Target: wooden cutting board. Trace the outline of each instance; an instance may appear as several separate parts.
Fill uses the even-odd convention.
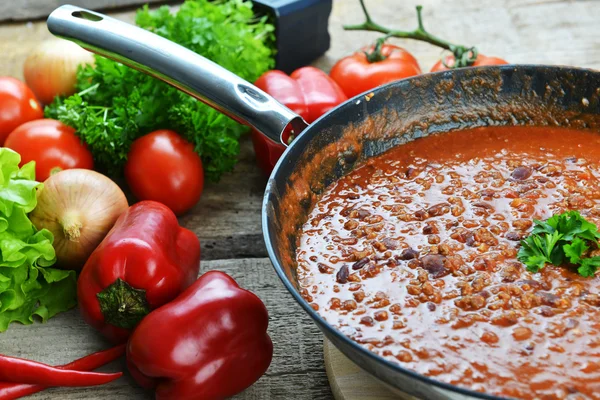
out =
[[[324,356],[326,371],[335,400],[419,400],[409,395],[394,390],[366,372],[353,363],[345,356],[328,340],[324,338]]]

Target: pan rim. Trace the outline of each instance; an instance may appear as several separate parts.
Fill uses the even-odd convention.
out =
[[[360,353],[365,357],[396,372],[417,380],[423,383],[458,394],[469,396],[473,398],[489,400],[507,400],[513,398],[494,395],[443,382],[418,373],[394,363],[376,354],[355,342],[336,328],[328,323],[321,315],[317,313],[292,285],[276,255],[270,236],[268,207],[275,185],[275,178],[287,160],[289,154],[299,146],[304,147],[314,134],[300,135],[284,152],[276,164],[269,178],[266,186],[261,209],[261,218],[263,237],[269,258],[277,274],[285,287],[295,300],[320,328]],[[476,69],[495,70],[499,72],[521,70],[534,72],[542,70],[559,71],[572,71],[589,72],[600,75],[599,71],[585,68],[566,66],[559,66],[536,64],[509,64],[498,66],[485,66],[423,74],[387,84],[360,94],[348,100],[327,112],[306,128],[317,132],[321,121],[341,109],[359,100],[366,94],[376,94],[396,85],[406,85],[415,80],[419,80],[426,76],[458,74],[463,74],[467,71]]]

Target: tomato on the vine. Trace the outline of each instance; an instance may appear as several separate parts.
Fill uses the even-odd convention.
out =
[[[420,74],[421,70],[415,57],[403,48],[389,44],[377,44],[364,49],[342,59],[337,62],[330,71],[330,75],[338,84],[349,98],[377,87],[398,80]]]
[[[504,65],[509,63],[505,60],[497,57],[489,57],[478,53],[474,63],[471,65],[472,67],[494,65]],[[454,65],[455,59],[453,55],[448,55],[442,59],[444,61],[440,60],[432,67],[431,72],[445,71]]]
[[[202,194],[204,179],[203,167],[200,157],[194,150],[193,145],[171,130],[157,130],[134,141],[130,150],[125,168],[125,177],[132,192],[140,200],[152,200],[160,202],[169,207],[175,214],[180,215],[194,206],[199,200]]]
[[[93,160],[92,155],[85,144],[75,135],[75,130],[59,121],[51,119],[39,119],[22,124],[9,134],[4,145],[14,150],[21,155],[21,165],[31,161],[36,161],[36,180],[45,181],[51,174],[64,169],[80,168],[85,169],[93,169]]]
[[[4,144],[7,137],[12,131],[20,125],[29,121],[43,118],[43,111],[42,107],[29,87],[22,82],[12,77],[0,77],[0,145]]]

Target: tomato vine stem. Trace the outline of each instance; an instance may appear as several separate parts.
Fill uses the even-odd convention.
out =
[[[375,61],[382,56],[376,52],[381,48],[381,44],[390,37],[412,39],[426,42],[449,51],[454,55],[455,61],[451,66],[444,64],[448,67],[456,68],[468,66],[472,65],[476,60],[478,53],[476,47],[472,46],[457,45],[444,40],[428,32],[424,26],[422,14],[422,8],[421,4],[416,7],[417,19],[418,24],[417,28],[411,31],[394,30],[383,26],[377,23],[373,20],[366,7],[364,0],[359,0],[362,9],[365,17],[365,23],[354,25],[345,25],[344,29],[350,31],[369,31],[382,33],[386,35],[377,41],[378,46],[376,46],[373,52],[367,55]]]

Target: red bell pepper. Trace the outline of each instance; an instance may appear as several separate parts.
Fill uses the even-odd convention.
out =
[[[143,387],[156,389],[156,400],[169,399],[188,400],[195,399],[210,400],[221,399],[235,395],[250,386],[264,374],[271,362],[273,349],[271,340],[267,333],[268,313],[262,301],[254,294],[242,288],[227,274],[215,270],[204,274],[190,287],[170,303],[152,312],[142,320],[129,339],[127,347],[127,364],[132,375]]]
[[[307,123],[312,123],[322,115],[347,99],[345,94],[335,81],[322,71],[313,67],[304,67],[295,71],[289,76],[281,71],[275,70],[266,72],[255,82],[255,86],[261,89],[302,117]],[[282,144],[273,142],[257,131],[252,130],[252,138],[258,165],[266,174],[270,174],[277,161],[286,148]]]
[[[196,280],[199,272],[200,256],[200,242],[194,233],[179,226],[177,219],[172,211],[165,205],[152,201],[141,201],[131,207],[120,216],[112,229],[92,254],[84,266],[78,281],[78,301],[83,318],[110,340],[117,343],[125,342],[130,332],[145,315],[173,299]]]

